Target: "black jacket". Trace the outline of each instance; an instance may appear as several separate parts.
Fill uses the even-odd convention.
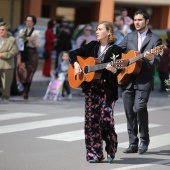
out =
[[[103,79],[104,88],[106,93],[106,97],[107,101],[116,101],[118,98],[118,85],[117,76],[121,71],[122,70],[118,70],[117,73],[113,74],[113,73],[105,69],[103,69],[102,72],[101,79]],[[91,42],[81,48],[74,50],[69,52],[70,62],[73,65],[76,60],[77,62],[77,56],[87,57],[91,57],[98,58],[98,52],[100,44],[98,41],[91,41]],[[114,44],[109,44],[112,45],[106,52],[104,56],[103,63],[107,63],[108,62],[113,61],[112,59],[113,53],[116,57],[117,55],[119,56],[115,59],[120,59],[121,57],[121,48]],[[83,92],[87,92],[85,91],[90,88],[91,82],[88,83],[87,82],[85,87],[83,87]]]

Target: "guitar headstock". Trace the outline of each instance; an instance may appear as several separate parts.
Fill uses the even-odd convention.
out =
[[[160,45],[156,47],[155,46],[152,50],[151,48],[151,53],[153,54],[157,54],[158,56],[158,54],[162,55],[163,54],[163,50],[167,47],[164,45]]]
[[[115,63],[115,67],[118,69],[122,69],[126,67],[127,67],[128,64],[128,60],[126,59],[118,59],[120,60],[116,60]]]

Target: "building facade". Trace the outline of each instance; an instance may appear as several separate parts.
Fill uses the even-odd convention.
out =
[[[118,14],[121,8],[126,8],[128,11],[130,17],[133,18],[133,13],[139,9],[145,9],[151,14],[151,19],[150,19],[153,29],[163,29],[170,28],[170,0],[149,0],[151,1],[145,0],[140,1],[132,0],[0,0],[0,18],[2,18],[11,24],[12,29],[15,29],[18,25],[24,23],[25,17],[29,14],[35,15],[37,17],[53,18],[59,20],[64,14],[73,22],[75,26],[81,24],[93,22],[97,22],[103,20],[108,20],[114,23],[114,15]]]

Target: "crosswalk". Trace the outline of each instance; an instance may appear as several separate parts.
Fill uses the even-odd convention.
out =
[[[57,140],[71,142],[79,140],[83,140],[84,138],[84,131],[83,129],[81,130],[74,131],[61,133],[57,134],[53,134],[53,135],[38,137],[44,139]],[[116,132],[117,134],[122,133],[127,131],[126,123],[122,124],[115,125]],[[162,125],[150,124],[150,128],[158,127]]]
[[[18,132],[32,130],[45,128],[57,126],[69,125],[79,123],[83,123],[84,121],[84,117],[80,116],[71,116],[73,117],[68,117],[53,119],[48,119],[36,121],[33,121],[24,123],[12,124],[0,126],[0,134],[4,134]],[[80,140],[84,140],[84,131],[83,129],[79,129],[77,130],[60,133],[55,134],[51,134],[44,136],[37,136],[37,138],[42,139],[51,140],[55,140],[67,142],[72,142]],[[49,114],[33,113],[19,112],[17,113],[1,114],[0,117],[0,122],[3,121],[17,119],[23,119],[34,117],[43,117],[43,118]],[[163,134],[156,136],[151,137],[151,141],[152,141],[149,147],[151,149],[168,145],[170,144],[170,133],[166,133],[168,134]],[[123,133],[127,133],[127,130],[126,123],[115,124],[116,133],[118,134]],[[121,143],[119,143],[119,147],[124,148],[128,147],[128,141]],[[149,128],[154,128],[163,126],[164,125],[150,123]],[[155,108],[150,108],[150,111],[152,111],[164,108],[170,108],[170,106],[163,106],[165,107]],[[115,116],[119,116],[123,114],[121,113],[116,113]],[[165,140],[161,140],[161,143],[158,142],[160,137],[162,139],[167,139]]]
[[[81,127],[79,126],[75,126],[73,131],[71,127],[74,125],[79,125],[79,124],[83,125],[84,121],[84,117],[82,116],[76,116],[64,117],[49,119],[48,114],[36,113],[20,112],[15,113],[1,114],[0,115],[0,124],[3,122],[3,125],[0,125],[0,130],[0,135],[2,135],[20,132],[25,131],[23,132],[39,129],[43,130],[43,129],[47,128],[67,125],[70,127],[67,131],[60,133],[56,133],[50,134],[50,130],[48,134],[46,132],[44,136],[41,130],[41,135],[36,134],[36,138],[42,140],[69,142],[74,142],[82,140],[84,140],[84,132],[83,128],[75,130],[75,127]],[[170,133],[166,133],[158,135],[149,137],[151,142],[149,146],[149,149],[153,149],[162,147],[170,145]],[[115,125],[116,132],[119,137],[119,134],[127,133],[127,127],[126,122],[122,122],[120,123]],[[150,123],[149,128],[152,129],[160,128],[164,126],[165,125],[161,124]],[[146,164],[144,165],[137,165],[129,166],[129,169],[136,169],[139,167],[148,167],[153,165],[151,164]],[[170,109],[170,106],[163,106],[165,107],[150,108],[149,111],[154,113],[155,110],[168,109]],[[128,144],[128,141],[124,141],[119,143],[118,147],[121,148],[127,148]],[[170,161],[168,160],[163,160],[158,162],[161,164],[168,163],[170,163]],[[120,116],[121,116],[125,113],[120,112],[115,114],[115,117]],[[128,169],[127,167],[125,168],[118,168],[115,170],[124,170]],[[2,147],[0,151],[0,154],[3,154],[3,149]],[[31,121],[34,120],[29,118],[35,118],[35,116],[37,121]],[[13,119],[15,123],[11,123],[12,121]],[[15,120],[17,120],[18,124]]]

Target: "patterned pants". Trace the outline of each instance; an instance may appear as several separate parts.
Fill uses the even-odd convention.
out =
[[[117,135],[115,131],[114,124],[113,112],[114,108],[114,102],[106,102],[106,95],[105,93],[101,82],[94,82],[91,87],[85,95],[85,135],[86,153],[86,157],[87,161],[90,160],[102,161],[104,159],[103,152],[103,140],[104,140],[106,144],[105,151],[114,159],[116,151],[117,151]]]

